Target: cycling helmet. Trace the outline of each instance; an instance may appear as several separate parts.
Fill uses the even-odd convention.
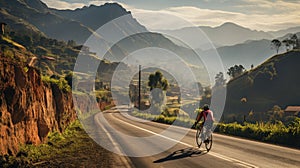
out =
[[[206,104],[203,106],[203,110],[205,110],[205,111],[209,110],[209,106],[210,105]]]

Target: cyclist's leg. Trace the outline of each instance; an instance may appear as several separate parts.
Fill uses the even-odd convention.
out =
[[[205,133],[206,135],[206,128],[205,123],[202,127],[202,129],[200,137],[202,142],[205,140],[206,136]]]
[[[209,130],[208,128],[208,124],[209,123],[205,122],[203,128],[203,136],[202,141],[205,141],[207,138],[208,137],[207,134]]]
[[[205,140],[206,140],[210,137],[212,133],[212,129],[213,123],[211,122],[206,122],[206,126],[205,124],[206,129],[204,130],[206,130],[205,135]]]

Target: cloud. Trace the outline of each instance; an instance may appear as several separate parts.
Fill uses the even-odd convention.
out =
[[[245,27],[258,30],[277,30],[300,25],[300,2],[289,0],[284,1],[282,0],[242,0],[237,2],[221,0],[209,1],[211,3],[219,3],[218,9],[204,9],[203,7],[189,6],[185,6],[164,8],[157,10],[144,9],[117,2],[120,4],[129,11],[131,11],[133,15],[140,23],[144,25],[150,30],[172,29],[176,29],[184,27],[196,26],[217,26],[222,24],[225,22],[233,22]],[[66,2],[62,0],[43,0],[48,6],[59,9],[73,9],[91,5],[91,4],[98,5],[102,5],[108,2],[115,2],[117,1],[96,1],[98,0],[86,1]],[[220,7],[220,1],[225,2],[227,6]],[[84,3],[77,3],[82,2]]]
[[[83,3],[71,3],[59,0],[41,0],[45,3],[46,3],[48,7],[59,9],[73,9],[80,8],[86,5]]]
[[[188,6],[178,7],[169,8],[157,11],[146,10],[138,9],[133,9],[133,15],[144,25],[151,30],[168,29],[175,29],[183,27],[188,27],[189,25],[208,26],[217,26],[222,24],[225,22],[233,22],[243,26],[248,27],[252,29],[269,31],[270,30],[275,30],[284,29],[288,27],[300,25],[300,12],[292,9],[296,9],[292,5],[287,3],[282,3],[286,6],[291,6],[292,11],[269,13],[262,13],[254,12],[251,14],[247,14],[239,12],[231,12],[219,10],[203,9],[195,7]],[[275,9],[273,4],[273,9],[278,10],[282,7]],[[262,7],[267,4],[262,4],[261,7]],[[182,21],[181,19],[186,20]],[[287,8],[284,10],[288,10]]]
[[[244,13],[261,14],[272,14],[281,13],[279,14],[288,13],[295,13],[295,12],[299,14],[300,3],[295,1],[274,0],[273,0],[242,0],[243,2],[242,4],[236,5],[233,6],[233,9],[241,9],[239,10],[246,12]]]

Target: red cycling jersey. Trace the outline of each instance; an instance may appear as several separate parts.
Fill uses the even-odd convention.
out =
[[[203,111],[199,114],[201,115],[198,115],[197,119],[198,123],[200,121],[203,116],[204,118],[205,123],[206,121],[210,121],[213,122],[214,121],[213,112],[210,110],[205,110],[207,111]]]

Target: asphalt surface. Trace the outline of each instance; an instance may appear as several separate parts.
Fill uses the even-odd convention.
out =
[[[257,167],[276,168],[281,167],[286,168],[291,167],[300,168],[300,150],[294,149],[248,140],[217,134],[213,133],[213,145],[211,151],[207,152],[203,145],[200,149],[196,147],[195,136],[196,131],[194,130],[178,127],[172,128],[168,125],[152,122],[147,122],[135,118],[128,115],[125,107],[120,107],[118,111],[111,110],[95,115],[95,120],[97,124],[98,140],[105,138],[110,140],[111,144],[105,144],[105,147],[112,151],[121,155],[125,167],[135,167],[139,168],[156,167],[167,167],[165,168],[184,167],[220,167],[224,168],[229,167]],[[166,132],[166,129],[171,130]]]

